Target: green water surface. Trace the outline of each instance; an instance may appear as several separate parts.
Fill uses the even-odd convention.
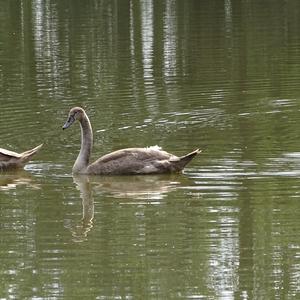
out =
[[[300,156],[299,121],[300,99],[300,1],[223,0],[109,1],[34,0],[30,1],[0,0],[0,147],[21,152],[44,142],[43,148],[22,172],[0,173],[0,299],[298,299],[300,292]],[[66,131],[61,130],[70,108],[76,105],[84,106],[95,130],[92,160],[119,148],[158,145],[179,156],[199,147],[204,151],[186,169],[184,174],[174,175],[131,177],[73,177],[71,170],[80,148],[80,132],[78,123]]]

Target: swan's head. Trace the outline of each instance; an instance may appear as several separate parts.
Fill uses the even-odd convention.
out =
[[[62,128],[65,129],[69,128],[73,123],[77,120],[81,121],[84,116],[85,116],[85,112],[82,108],[78,107],[75,107],[70,110],[67,121],[65,123]]]

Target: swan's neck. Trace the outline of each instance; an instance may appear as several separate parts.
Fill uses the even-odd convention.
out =
[[[85,173],[88,166],[92,148],[93,141],[93,137],[92,128],[89,120],[86,114],[80,121],[81,133],[81,148],[78,156],[74,164],[73,169],[73,173]]]

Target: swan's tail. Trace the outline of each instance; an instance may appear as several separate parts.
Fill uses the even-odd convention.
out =
[[[40,149],[43,145],[44,144],[41,144],[36,147],[32,149],[26,151],[22,153],[21,154],[21,158],[22,164],[24,164],[30,160],[32,156],[36,154]]]
[[[202,152],[201,151],[200,149],[197,149],[183,156],[179,157],[179,159],[176,163],[176,169],[179,171],[183,170],[186,165],[198,154]]]

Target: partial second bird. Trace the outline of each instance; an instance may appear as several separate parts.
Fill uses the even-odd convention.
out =
[[[34,148],[21,153],[14,152],[6,149],[0,148],[0,171],[7,171],[15,169],[23,168],[27,162],[31,160],[32,156],[36,154],[40,149],[43,145],[44,144],[40,144],[40,145]]]

